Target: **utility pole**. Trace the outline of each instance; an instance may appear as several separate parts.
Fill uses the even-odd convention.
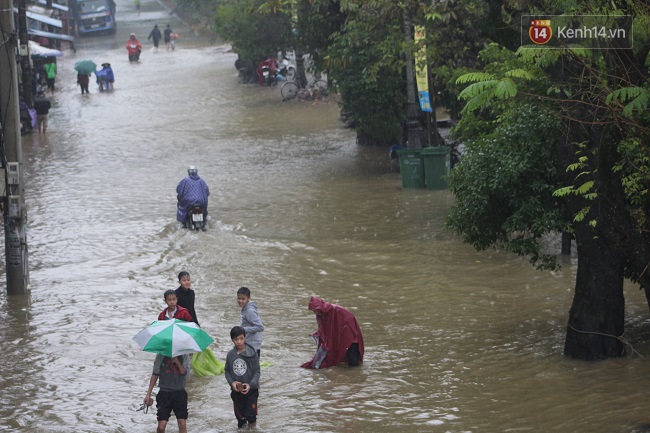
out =
[[[22,154],[20,128],[19,99],[16,58],[17,42],[15,31],[12,0],[0,0],[0,145],[0,165],[4,172],[3,217],[4,221],[7,293],[16,295],[28,293],[30,288],[29,281],[26,229],[26,217],[23,190]]]
[[[408,52],[406,57],[407,91],[407,129],[408,139],[407,148],[422,148],[425,142],[423,133],[424,129],[419,118],[419,109],[416,99],[414,73],[414,61],[412,53]],[[411,46],[413,41],[410,22],[407,10],[404,10],[404,31],[407,46]]]
[[[26,0],[20,0],[18,10],[18,21],[20,41],[21,66],[23,89],[23,98],[28,107],[33,108],[34,106],[32,87],[32,75],[29,52],[29,40],[27,27],[26,8]]]

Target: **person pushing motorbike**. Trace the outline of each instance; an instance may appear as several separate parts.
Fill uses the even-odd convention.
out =
[[[177,215],[177,220],[183,224],[183,228],[187,226],[187,216],[189,211],[192,207],[199,206],[203,209],[204,220],[207,215],[209,189],[205,181],[198,176],[198,169],[194,166],[189,166],[188,171],[188,176],[181,180],[176,188],[178,204]]]

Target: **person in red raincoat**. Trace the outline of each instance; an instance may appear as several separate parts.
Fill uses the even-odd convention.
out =
[[[317,342],[317,352],[311,361],[305,363],[300,367],[315,369],[326,368],[338,365],[341,362],[347,362],[349,366],[356,366],[363,361],[364,347],[363,337],[355,316],[347,309],[339,305],[327,302],[317,297],[311,296],[308,308],[316,314],[318,330],[312,335]]]
[[[128,52],[129,57],[129,61],[135,62],[139,60],[140,54],[142,49],[142,45],[136,37],[134,33],[131,33],[129,39],[126,43],[126,48]]]

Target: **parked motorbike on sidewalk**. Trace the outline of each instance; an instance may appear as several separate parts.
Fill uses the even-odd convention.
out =
[[[276,62],[274,58],[269,58],[259,64],[257,69],[258,77],[258,82],[260,86],[271,86],[277,84],[277,75]]]
[[[277,67],[278,75],[280,75],[286,79],[292,81],[295,79],[296,73],[296,69],[294,65],[290,63],[289,59],[285,55],[280,63]]]

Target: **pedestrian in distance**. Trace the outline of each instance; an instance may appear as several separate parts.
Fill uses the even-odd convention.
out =
[[[250,290],[246,287],[240,287],[237,291],[237,302],[241,310],[241,327],[245,330],[246,336],[246,342],[256,350],[259,359],[261,355],[262,335],[264,328],[261,318],[258,313],[256,303],[250,300],[251,294]]]
[[[153,40],[153,44],[157,52],[159,46],[159,42],[162,37],[162,35],[159,29],[157,24],[156,24],[150,33],[148,37],[148,40]]]
[[[260,367],[259,360],[257,353],[254,348],[246,343],[246,331],[240,326],[236,326],[231,329],[230,334],[234,347],[228,352],[225,367],[225,377],[231,389],[231,398],[233,402],[234,412],[239,428],[243,427],[248,423],[249,429],[255,429],[257,418],[257,405],[259,394]]]
[[[169,24],[168,23],[164,31],[164,40],[166,47],[167,50],[171,49],[170,48],[171,43],[172,39],[172,29],[171,29]]]
[[[47,129],[48,125],[48,119],[49,111],[51,107],[51,103],[49,99],[45,96],[44,92],[41,90],[34,99],[34,109],[36,110],[37,118],[37,128],[40,133],[45,133]]]
[[[177,296],[175,291],[170,289],[164,292],[164,299],[167,306],[158,316],[158,320],[162,320],[177,319],[192,322],[192,317],[187,309],[177,305]]]
[[[178,424],[179,433],[187,433],[188,403],[188,397],[185,389],[187,376],[190,367],[189,356],[185,355],[171,358],[161,355],[156,355],[153,366],[153,370],[146,395],[144,399],[144,405],[149,406],[153,405],[152,391],[158,381],[159,387],[159,391],[156,396],[157,412],[157,421],[158,421],[156,433],[165,433],[166,427],[173,410]]]
[[[81,94],[89,94],[89,90],[88,86],[89,86],[90,75],[86,74],[78,73],[77,78],[77,83],[80,85],[81,89]]]
[[[56,61],[52,61],[49,63],[44,63],[43,67],[45,71],[46,80],[48,89],[50,90],[51,94],[53,94],[55,89],[55,79],[57,71]]]
[[[190,273],[183,271],[178,274],[178,278],[180,286],[175,290],[175,292],[177,299],[177,305],[188,310],[193,322],[200,326],[195,309],[195,292],[190,287],[192,283]]]
[[[134,4],[136,8],[137,12],[137,15],[140,16],[141,4],[141,0],[134,0]]]

